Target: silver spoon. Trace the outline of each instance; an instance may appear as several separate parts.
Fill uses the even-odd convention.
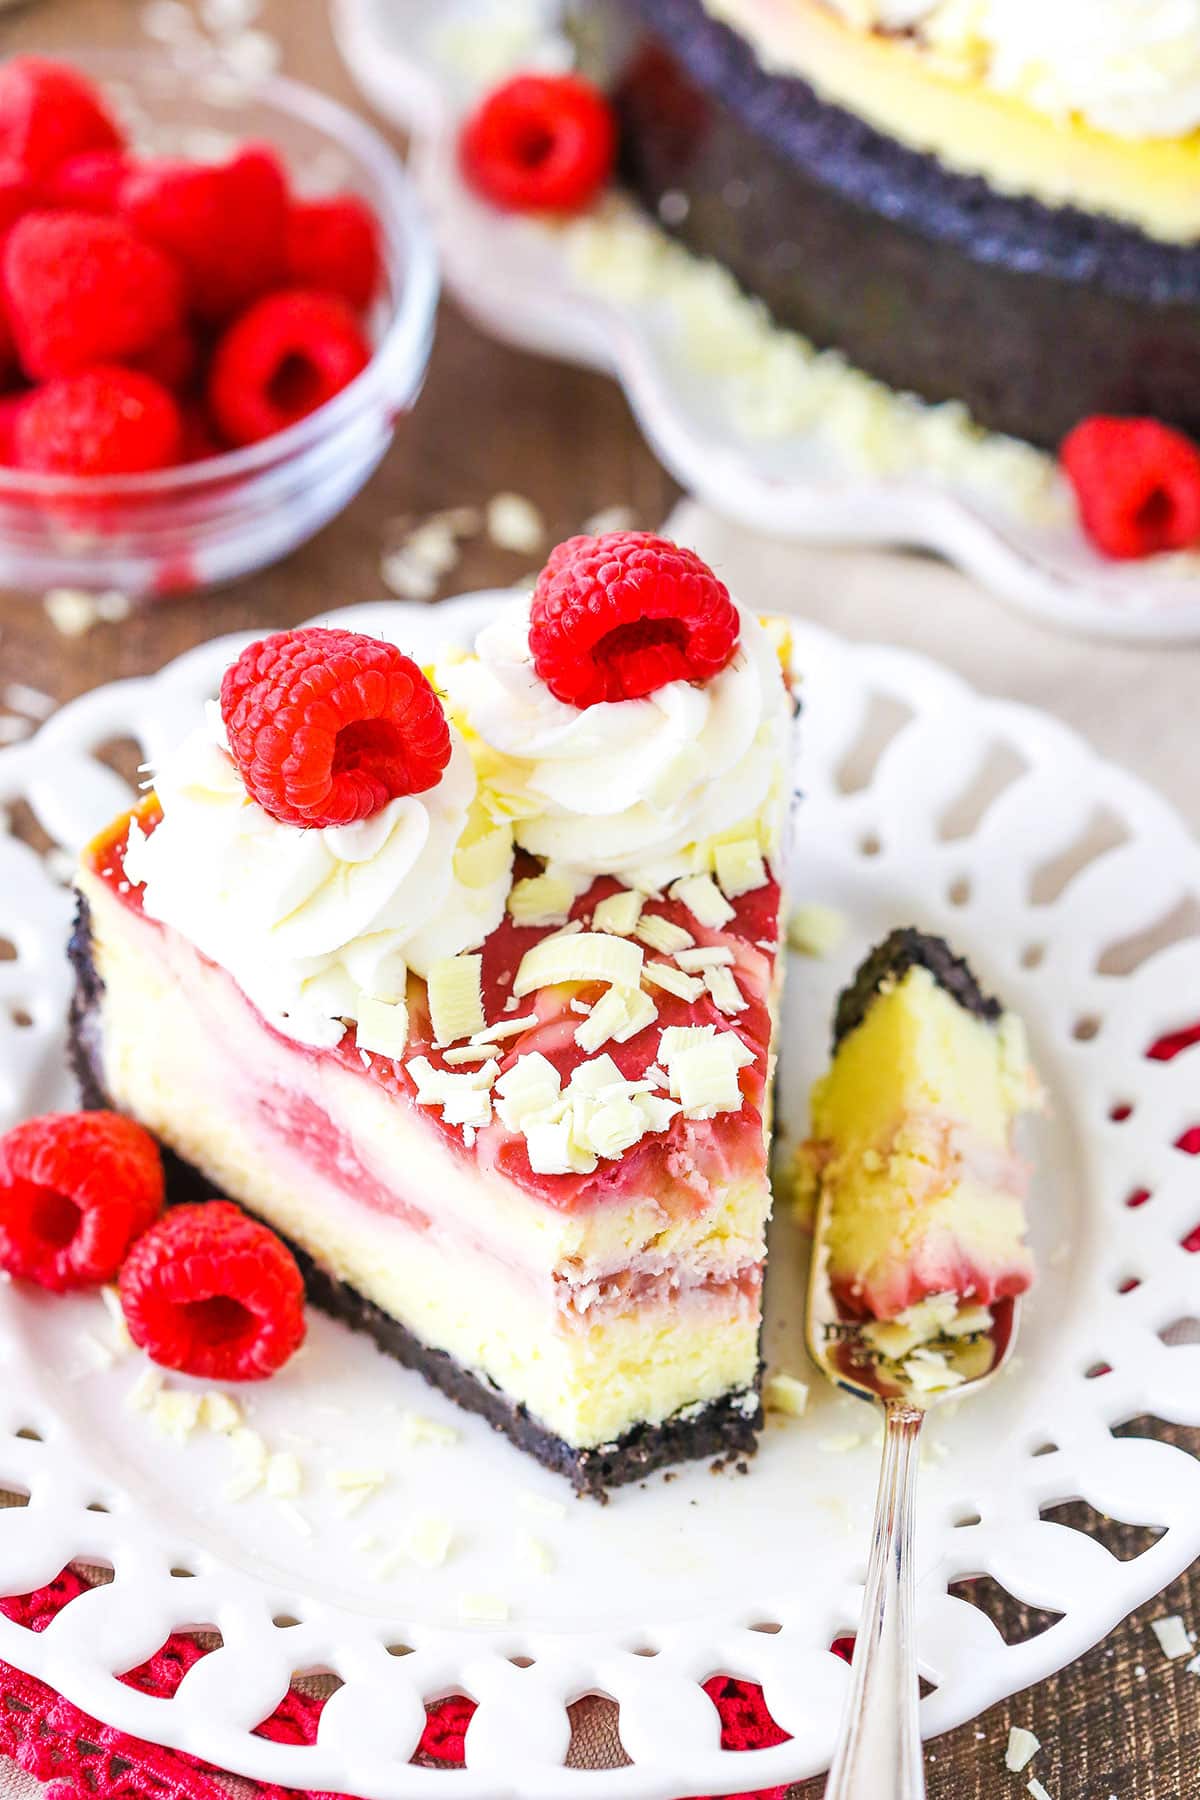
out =
[[[884,1443],[862,1615],[855,1643],[850,1686],[841,1721],[838,1746],[825,1790],[825,1800],[923,1800],[926,1791],[918,1710],[918,1675],[915,1627],[915,1551],[914,1506],[920,1437],[927,1411],[941,1400],[973,1394],[995,1377],[1010,1355],[1017,1333],[1021,1303],[1007,1299],[994,1307],[986,1329],[949,1338],[941,1351],[957,1380],[939,1388],[937,1367],[918,1354],[888,1356],[871,1337],[888,1344],[888,1332],[863,1334],[862,1324],[845,1320],[834,1300],[827,1276],[826,1230],[830,1200],[824,1196],[818,1209],[806,1313],[806,1337],[811,1356],[825,1377],[847,1391],[884,1409]]]

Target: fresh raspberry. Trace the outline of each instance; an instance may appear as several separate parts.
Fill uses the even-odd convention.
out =
[[[358,198],[350,195],[317,201],[296,202],[290,209],[287,228],[287,262],[289,282],[296,287],[337,294],[358,312],[367,309],[379,286],[382,272],[377,221],[369,207]]]
[[[293,1254],[277,1235],[230,1203],[213,1201],[175,1207],[139,1239],[120,1270],[119,1293],[130,1335],[156,1364],[213,1381],[264,1379],[277,1371],[299,1347],[305,1336],[303,1279]]]
[[[170,255],[184,271],[190,305],[201,318],[216,323],[227,321],[269,289],[282,283],[286,273],[285,241],[288,201],[286,178],[273,150],[250,144],[225,164],[202,164],[168,160],[144,164],[130,175],[122,190],[121,209],[137,234]]]
[[[196,462],[222,454],[222,447],[216,438],[204,407],[195,403],[184,405],[182,412],[183,435],[179,459],[182,463]]]
[[[196,338],[185,324],[174,327],[132,360],[129,366],[147,375],[171,391],[178,392],[188,387],[196,373],[199,362],[199,350]]]
[[[609,180],[615,160],[617,134],[611,107],[599,90],[576,75],[518,75],[492,91],[466,121],[459,141],[460,162],[466,180],[491,203],[509,210],[571,213],[585,209]]]
[[[302,419],[335,396],[357,376],[370,360],[370,347],[351,309],[336,296],[291,288],[262,298],[234,323],[218,343],[210,367],[208,393],[213,418],[223,435],[233,444],[244,445],[269,437]]]
[[[6,234],[16,220],[38,203],[38,191],[30,176],[20,165],[10,161],[0,160],[0,237]]]
[[[121,194],[134,166],[132,160],[125,152],[115,149],[99,149],[79,152],[60,163],[41,184],[40,199],[44,208],[110,215],[117,212]]]
[[[0,466],[16,467],[16,432],[19,420],[31,397],[29,391],[0,396]]]
[[[161,1159],[155,1141],[140,1125],[114,1112],[94,1112],[41,1116],[25,1121],[0,1138],[0,1267],[56,1292],[112,1281],[133,1241],[150,1226],[163,1207],[164,1187]]]
[[[1162,551],[1183,549],[1200,543],[1200,449],[1181,433],[1153,419],[1095,416],[1083,421],[1068,434],[1060,449],[1060,461],[1076,493],[1083,528],[1098,550],[1111,559],[1140,559]]]
[[[123,221],[88,214],[33,212],[20,219],[7,237],[3,260],[3,274],[14,333],[26,371],[37,380],[71,374],[96,363],[119,362],[137,356],[181,322],[183,308],[182,282],[177,269],[161,251],[140,241]]]
[[[103,476],[143,472],[171,466],[179,457],[183,429],[175,400],[158,382],[136,371],[102,366],[45,384],[30,396],[16,423],[14,441],[17,466],[32,471],[73,476]]]
[[[648,532],[616,532],[596,537],[581,536],[567,540],[554,550],[534,587],[529,642],[536,671],[559,700],[578,707],[645,696],[673,681],[705,682],[725,667],[734,653],[739,637],[739,616],[725,586],[696,554]]]
[[[121,132],[108,113],[95,86],[72,68],[37,56],[17,56],[0,65],[0,158],[13,160],[39,180],[71,156],[87,151],[119,149],[123,141]]]
[[[417,664],[392,644],[344,630],[311,628],[275,634],[249,646],[225,673],[219,698],[233,758],[251,795],[274,818],[296,826],[346,825],[374,814],[395,797],[422,792],[436,785],[451,756],[449,730],[440,700]]]

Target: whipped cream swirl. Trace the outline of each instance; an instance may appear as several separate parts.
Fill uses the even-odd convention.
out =
[[[276,821],[250,797],[227,750],[219,710],[211,704],[205,725],[191,734],[156,772],[155,787],[164,817],[150,836],[133,831],[125,863],[130,879],[145,885],[144,912],[174,929],[227,971],[272,1025],[296,1040],[323,1048],[338,1044],[362,997],[402,1000],[408,968],[425,975],[432,960],[477,946],[502,919],[511,878],[512,835],[485,815],[479,803],[474,765],[462,738],[452,732],[452,757],[437,786],[423,793],[394,799],[372,817],[349,826],[303,829]]]
[[[477,637],[476,655],[438,669],[439,680],[468,730],[495,754],[480,765],[500,807],[513,817],[516,841],[583,890],[597,874],[609,873],[650,892],[682,875],[709,868],[708,841],[744,826],[770,859],[777,858],[787,812],[791,706],[775,648],[757,619],[741,610],[740,644],[727,667],[702,686],[678,680],[643,698],[601,703],[582,710],[556,699],[534,669],[529,646],[529,601],[519,599]]]
[[[823,0],[858,28],[912,33],[917,43],[953,71],[970,75],[1054,118],[1077,114],[1102,131],[1133,139],[1175,138],[1200,127],[1200,0],[1052,0],[902,0]],[[768,0],[705,0],[711,11],[747,32],[770,62],[783,44],[787,10]]]

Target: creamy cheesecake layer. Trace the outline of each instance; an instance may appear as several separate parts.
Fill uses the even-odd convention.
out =
[[[1032,1258],[1024,1240],[1027,1169],[1011,1150],[1014,1117],[1032,1103],[1036,1092],[1018,1022],[1010,1015],[980,1016],[940,984],[928,967],[913,964],[883,977],[877,991],[861,1002],[861,1017],[847,1009],[833,1064],[812,1095],[812,1137],[802,1153],[802,1170],[827,1204],[824,1239],[832,1291],[848,1312],[888,1320],[932,1295],[948,1294],[987,1305],[1025,1290],[1032,1278]],[[919,947],[938,943],[907,934]]]
[[[1126,221],[1165,241],[1188,242],[1200,235],[1200,134],[1153,140],[1119,137],[1071,117],[1051,118],[969,76],[940,67],[907,36],[870,33],[852,26],[816,0],[704,0],[707,10],[749,39],[766,69],[807,80],[823,100],[849,110],[908,147],[937,156],[949,169],[982,176],[1001,193],[1029,195],[1049,205],[1071,205]]]
[[[564,1214],[460,1159],[411,1107],[325,1055],[314,1054],[269,1032],[228,976],[117,897],[105,881],[85,872],[79,882],[92,913],[93,955],[104,988],[99,1007],[103,1074],[111,1096],[229,1195],[240,1200],[426,1343],[490,1379],[570,1445],[608,1443],[642,1421],[658,1422],[691,1405],[754,1387],[757,1373],[760,1269],[768,1198],[764,1177],[742,1180],[700,1214],[668,1220],[652,1199]]]

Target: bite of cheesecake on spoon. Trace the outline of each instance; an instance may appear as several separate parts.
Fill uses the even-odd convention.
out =
[[[884,1451],[863,1610],[838,1750],[826,1790],[827,1800],[913,1800],[924,1794],[914,1617],[914,1499],[919,1437],[928,1408],[945,1398],[973,1396],[1002,1366],[1015,1344],[1021,1296],[1033,1281],[1033,1261],[1025,1239],[1028,1167],[1013,1147],[1015,1121],[1041,1102],[1020,1019],[985,994],[967,963],[940,938],[902,928],[871,951],[837,1003],[831,1067],[813,1089],[811,1134],[799,1152],[799,1187],[816,1205],[806,1327],[810,1355],[830,1381],[884,1409]]]

